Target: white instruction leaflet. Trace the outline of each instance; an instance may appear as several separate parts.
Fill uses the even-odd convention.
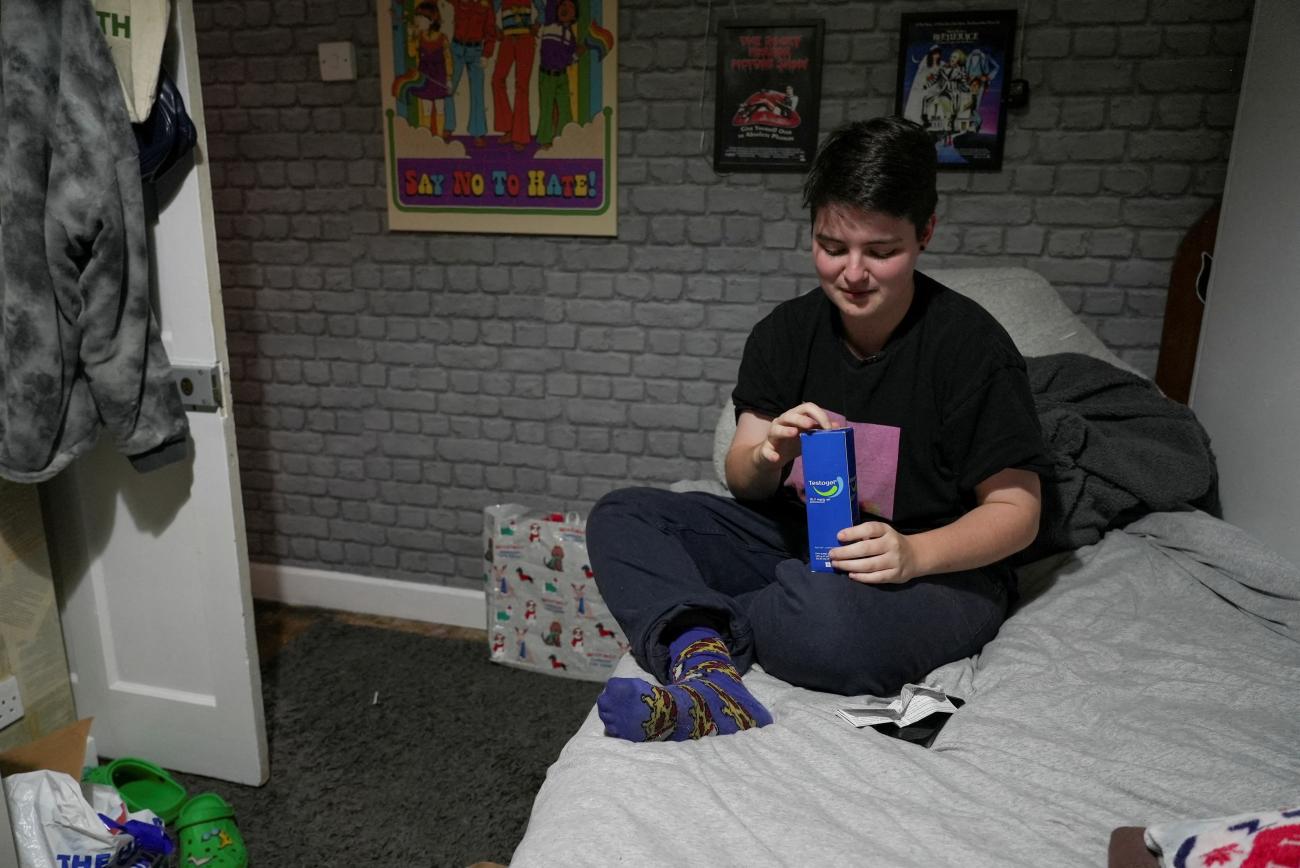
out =
[[[836,713],[855,727],[861,727],[892,723],[900,727],[909,726],[933,714],[943,712],[952,713],[958,709],[943,691],[931,686],[918,684],[905,684],[897,697],[864,697],[853,706],[836,708]]]

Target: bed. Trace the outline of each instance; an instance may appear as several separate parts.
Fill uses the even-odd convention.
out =
[[[1077,866],[1106,864],[1114,830],[1300,805],[1300,571],[1237,528],[1213,517],[1213,463],[1194,418],[1115,358],[1040,276],[1021,268],[932,271],[934,277],[977,299],[1005,325],[1031,364],[1037,400],[1054,449],[1081,448],[1072,460],[1059,459],[1056,494],[1073,513],[1057,522],[1057,533],[1019,567],[1020,602],[997,636],[979,655],[940,668],[926,680],[965,701],[928,747],[849,725],[835,713],[853,699],[795,688],[753,668],[745,682],[776,718],[770,727],[695,742],[634,744],[606,737],[594,709],[549,770],[511,866],[699,865]],[[1079,394],[1099,391],[1078,378],[1097,369],[1124,388],[1097,387],[1115,399],[1078,423],[1058,414]],[[730,408],[723,408],[716,436],[720,454],[733,431]],[[1195,451],[1199,433],[1209,471],[1175,449]],[[682,482],[677,488],[719,490],[717,479]],[[615,675],[648,677],[626,656]],[[1148,393],[1148,409],[1133,410],[1134,389]],[[1140,482],[1104,478],[1134,472],[1149,471]],[[1047,369],[1035,359],[1067,361]]]

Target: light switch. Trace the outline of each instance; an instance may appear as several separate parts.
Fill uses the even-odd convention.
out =
[[[318,44],[321,81],[356,80],[356,66],[354,45],[349,41],[343,42],[324,42]]]

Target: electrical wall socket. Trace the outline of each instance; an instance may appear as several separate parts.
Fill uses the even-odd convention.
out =
[[[3,729],[22,718],[25,712],[20,693],[16,676],[11,676],[0,682],[0,729]]]

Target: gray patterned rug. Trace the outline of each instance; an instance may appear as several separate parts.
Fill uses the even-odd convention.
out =
[[[488,662],[485,644],[323,620],[310,627],[264,664],[262,673],[271,765],[270,781],[262,787],[246,787],[188,775],[176,775],[191,795],[213,790],[231,802],[255,868],[311,866],[407,865],[458,868],[480,861],[508,862],[525,829],[534,796],[561,747],[586,716],[602,686],[510,669]]]

